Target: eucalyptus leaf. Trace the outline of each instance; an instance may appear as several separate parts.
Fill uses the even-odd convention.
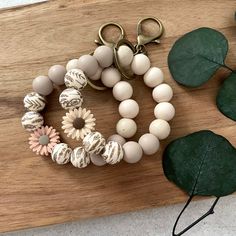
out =
[[[173,46],[168,56],[168,62],[169,68],[173,78],[179,83],[186,86],[193,87],[197,87],[203,84],[208,81],[217,70],[221,67],[225,65],[224,61],[227,54],[228,48],[228,42],[223,34],[213,29],[209,28],[200,28],[186,34],[177,40]]]
[[[224,196],[233,193],[236,189],[236,150],[227,139],[210,131],[200,131],[175,140],[170,143],[165,150],[163,158],[163,164],[164,172],[167,178],[172,181],[183,190],[187,192],[190,196],[201,195],[212,195],[218,197]]]
[[[217,96],[217,106],[220,111],[226,116],[236,121],[236,72],[232,72],[229,77],[226,79],[221,87]]]

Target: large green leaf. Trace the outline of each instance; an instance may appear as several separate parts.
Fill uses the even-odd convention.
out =
[[[236,149],[231,145],[227,139],[210,131],[200,131],[175,140],[168,145],[164,153],[163,162],[163,166],[165,174],[168,179],[187,192],[190,196],[197,195],[212,195],[218,197],[224,196],[233,193],[236,189]]]
[[[210,28],[200,28],[186,34],[177,40],[173,46],[168,56],[168,62],[169,68],[173,78],[179,83],[191,87],[196,87],[201,85],[209,80],[216,71],[219,68],[225,64],[224,61],[227,54],[228,48],[228,42],[222,33]]]
[[[230,74],[230,75],[224,82],[218,93],[217,98],[217,106],[220,111],[226,116],[236,121],[236,73],[234,72]]]

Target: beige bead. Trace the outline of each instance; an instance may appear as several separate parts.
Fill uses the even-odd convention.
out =
[[[130,65],[132,61],[134,56],[133,53],[133,52],[130,47],[129,47],[125,45],[121,45],[118,49],[117,53],[119,62],[122,67],[126,67]]]
[[[50,79],[54,84],[59,85],[63,85],[64,83],[64,77],[66,73],[66,70],[64,66],[60,65],[55,65],[51,67],[50,68],[48,72],[48,75]]]
[[[130,138],[134,136],[137,131],[137,126],[134,120],[126,118],[123,118],[118,121],[116,126],[116,130],[118,134],[125,138]]]
[[[40,95],[46,96],[50,94],[53,90],[53,85],[51,81],[48,76],[39,76],[34,79],[32,84],[33,90],[37,93],[42,94]]]
[[[95,81],[100,79],[101,77],[101,73],[102,75],[103,68],[102,68],[99,66],[96,72],[93,76],[89,77],[90,79]]]
[[[154,114],[157,119],[162,119],[168,121],[169,121],[174,118],[175,113],[175,109],[173,105],[171,103],[167,102],[162,102],[158,104],[157,104],[155,108],[154,109]]]
[[[124,81],[119,81],[118,84],[117,82],[113,88],[113,95],[116,100],[121,101],[128,99],[131,97],[132,97],[133,93],[133,89],[131,85],[128,82]]]
[[[109,141],[104,147],[104,149],[102,155],[103,159],[109,164],[116,164],[120,162],[123,158],[124,157],[124,153],[121,145],[118,143],[114,141]]]
[[[135,55],[131,64],[131,68],[134,73],[134,74],[138,75],[142,75],[146,73],[150,67],[150,61],[148,57],[146,55],[142,54],[139,54]]]
[[[162,70],[156,67],[151,67],[144,75],[144,83],[149,87],[153,88],[162,83],[163,83],[164,79],[164,76]]]
[[[173,91],[171,87],[167,84],[161,84],[159,85],[153,89],[152,96],[155,101],[159,103],[162,102],[168,102],[172,99],[173,95]]]
[[[60,164],[60,165],[68,163],[70,160],[70,158],[72,151],[71,147],[70,149],[69,146],[65,143],[58,143],[60,144],[56,144],[53,149],[51,156],[52,160],[58,164]]]
[[[131,118],[131,119],[136,117],[138,115],[139,111],[139,106],[137,102],[135,100],[131,99],[129,99],[122,101],[119,105],[119,109],[118,107],[119,113],[120,115],[125,118]]]
[[[157,137],[152,134],[148,133],[147,133],[143,135],[142,135],[139,140],[138,142],[142,148],[144,153],[144,154],[148,155],[152,155],[156,153],[158,151],[160,144],[160,143]]]
[[[90,157],[92,163],[97,166],[102,166],[106,164],[105,160],[103,159],[101,155],[93,154],[91,154]]]
[[[90,55],[84,55],[80,57],[78,63],[79,69],[80,69],[89,77],[93,76],[97,71],[98,69],[98,63],[95,57]]]
[[[120,72],[115,68],[112,67],[104,69],[101,75],[101,80],[104,85],[109,88],[111,88],[115,86],[115,84],[116,84],[121,80],[121,76]]]
[[[117,134],[113,134],[115,135],[111,135],[107,140],[108,141],[114,141],[118,143],[122,146],[125,144],[126,140],[121,136]]]
[[[123,146],[124,154],[124,161],[126,161],[128,163],[136,163],[142,158],[143,152],[141,147],[138,143],[133,141],[128,141],[130,142],[126,142]]]
[[[100,66],[100,67],[105,68],[111,66],[113,62],[113,52],[112,48],[111,48],[107,46],[104,45],[97,47],[95,50],[93,55],[97,60]]]
[[[164,120],[160,119],[157,119],[152,121],[149,127],[149,132],[154,135],[160,140],[162,140],[168,137],[170,133],[170,126],[168,122]]]
[[[68,62],[66,66],[66,70],[68,71],[74,69],[79,69],[79,59],[73,59],[69,61]]]

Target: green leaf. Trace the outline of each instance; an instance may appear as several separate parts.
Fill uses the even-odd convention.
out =
[[[231,119],[236,121],[236,73],[234,72],[230,74],[230,75],[224,82],[219,91],[217,97],[217,106],[218,108],[223,114]]]
[[[233,193],[236,189],[236,149],[231,145],[227,139],[210,131],[200,131],[172,141],[167,147],[164,153],[163,160],[163,164],[164,172],[167,178],[172,181],[183,190],[187,192],[190,196],[199,195],[212,195],[219,197]]]
[[[168,62],[169,68],[173,78],[179,83],[186,86],[193,87],[197,87],[203,84],[209,80],[212,76],[221,66],[225,66],[225,58],[227,54],[228,48],[228,42],[222,33],[210,28],[200,28],[186,34],[177,40],[173,46],[168,56]]]

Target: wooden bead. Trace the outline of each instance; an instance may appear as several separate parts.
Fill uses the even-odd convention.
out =
[[[101,73],[102,75],[103,68],[102,68],[99,66],[95,74],[94,75],[89,77],[90,79],[95,81],[100,79],[101,77]]]
[[[154,114],[157,119],[162,119],[168,121],[169,121],[174,118],[175,113],[175,109],[173,105],[171,103],[167,102],[162,102],[158,104],[157,104],[155,108],[154,109]]]
[[[97,132],[92,132],[88,134],[87,134],[83,140],[83,144],[85,151],[91,154],[93,153],[98,154],[101,152],[104,147],[106,143],[105,144],[105,139],[102,135],[101,133]]]
[[[106,164],[105,160],[102,158],[102,156],[95,154],[91,154],[90,157],[92,163],[97,166],[102,166]]]
[[[171,87],[167,84],[161,84],[159,85],[153,89],[152,96],[155,101],[159,103],[162,102],[168,102],[172,99],[173,95],[173,91]]]
[[[79,69],[80,69],[89,77],[93,76],[97,71],[98,67],[98,63],[95,57],[90,55],[84,55],[80,57],[78,63]]]
[[[43,117],[40,113],[32,111],[28,111],[30,112],[26,112],[22,118],[22,120],[21,120],[23,128],[30,132],[31,132],[39,128],[43,125],[44,121]]]
[[[24,97],[23,104],[24,102],[24,107],[25,107],[27,111],[33,111],[37,112],[42,111],[45,107],[46,101],[45,97],[35,92],[32,92],[28,94]]]
[[[125,81],[121,81],[117,83],[116,83],[114,87],[113,88],[113,95],[116,100],[121,101],[131,98],[133,94],[133,90],[132,86],[127,82]]]
[[[139,106],[137,102],[135,100],[131,99],[129,99],[122,101],[119,105],[119,109],[118,107],[119,113],[120,115],[125,118],[131,118],[131,119],[136,117],[138,115],[139,111]]]
[[[69,146],[65,143],[59,143],[58,145],[57,143],[53,149],[51,156],[52,160],[58,164],[65,164],[69,162],[70,160],[70,158],[72,151],[71,147],[70,149]]]
[[[152,134],[148,133],[147,133],[143,135],[142,135],[139,140],[138,142],[142,148],[144,153],[144,154],[148,155],[152,155],[156,153],[158,151],[160,144],[160,143],[157,137]]]
[[[102,155],[103,159],[109,164],[115,164],[121,161],[122,160],[124,155],[122,147],[120,144],[114,141],[109,141],[105,146]]]
[[[112,67],[104,69],[101,75],[101,80],[104,85],[109,88],[111,88],[121,80],[121,76],[120,72],[115,68]]]
[[[129,47],[125,45],[121,45],[118,49],[117,53],[119,62],[122,67],[126,67],[130,65],[132,61],[134,56],[133,53],[133,52],[130,47]]]
[[[72,69],[67,72],[64,79],[65,84],[67,88],[73,88],[79,90],[81,90],[86,87],[87,83],[87,78],[83,72],[82,70],[78,69]]]
[[[162,140],[168,137],[170,133],[170,126],[168,122],[164,120],[160,119],[157,119],[152,121],[149,127],[149,132],[154,135],[160,140]]]
[[[104,45],[97,47],[95,50],[93,55],[97,60],[100,66],[100,67],[105,68],[111,66],[113,62],[113,52],[112,48],[111,48],[107,46]]]
[[[164,75],[161,69],[160,69],[156,67],[151,67],[144,75],[144,83],[149,87],[153,88],[162,83],[163,83],[164,79]]]
[[[79,69],[79,59],[72,59],[69,61],[68,62],[66,66],[66,70],[68,71],[74,69]]]
[[[146,55],[142,54],[139,54],[135,55],[131,64],[131,68],[134,73],[134,74],[138,75],[142,75],[146,73],[150,67],[150,61],[148,57]]]
[[[50,68],[48,72],[48,76],[53,83],[57,85],[63,85],[64,83],[64,77],[66,73],[66,70],[64,66],[60,65],[55,65],[51,67]]]
[[[113,134],[115,135],[111,135],[107,140],[108,141],[114,141],[118,143],[122,146],[123,146],[126,141],[123,137],[117,134]]]
[[[34,79],[32,84],[33,90],[37,93],[42,94],[40,95],[46,96],[50,94],[53,90],[53,85],[51,81],[48,76],[39,76]]]
[[[61,104],[62,108],[67,109],[73,109],[81,107],[83,102],[83,98],[80,92],[80,91],[77,90],[73,88],[67,88],[60,94],[59,99],[59,103]]]
[[[126,161],[128,163],[136,163],[142,158],[143,152],[141,146],[136,142],[133,141],[129,141],[127,142],[123,145],[124,155],[124,161]]]
[[[130,138],[134,136],[137,131],[137,126],[134,120],[126,118],[123,118],[118,121],[116,126],[116,130],[118,134],[125,138]]]
[[[70,160],[73,166],[79,168],[84,168],[89,165],[90,161],[90,155],[83,149],[85,148],[79,147],[78,147],[74,149],[71,154]]]

